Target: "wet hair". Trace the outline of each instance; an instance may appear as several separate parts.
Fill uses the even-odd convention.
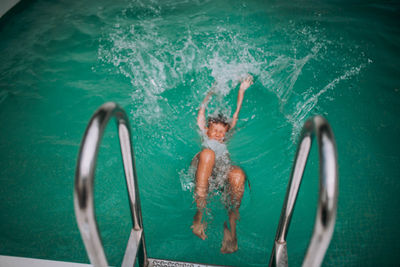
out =
[[[207,127],[209,127],[211,123],[220,124],[222,124],[227,130],[228,132],[230,129],[230,123],[229,125],[228,120],[223,114],[219,113],[218,115],[214,116],[208,118],[207,123]]]

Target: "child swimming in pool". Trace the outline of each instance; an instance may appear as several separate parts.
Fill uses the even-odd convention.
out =
[[[197,207],[197,211],[194,217],[192,228],[194,234],[204,240],[207,237],[205,233],[205,224],[202,222],[203,212],[206,206],[206,199],[212,183],[213,189],[222,190],[228,190],[229,198],[228,211],[230,231],[225,221],[224,226],[224,235],[221,250],[222,253],[232,253],[238,250],[236,230],[236,222],[239,218],[239,209],[244,191],[244,187],[246,178],[244,171],[239,167],[230,164],[229,154],[224,143],[227,132],[235,127],[242,104],[245,92],[253,83],[253,77],[248,75],[241,83],[237,99],[237,107],[230,123],[221,114],[216,117],[208,118],[206,126],[205,109],[213,92],[209,92],[203,101],[198,114],[197,123],[204,136],[205,140],[203,144],[204,148],[194,158],[192,162],[192,166],[197,164],[197,168],[195,178],[195,199]]]

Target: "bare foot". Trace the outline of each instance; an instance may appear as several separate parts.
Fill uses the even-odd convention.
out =
[[[240,89],[240,90],[244,90],[244,91],[248,89],[253,83],[253,76],[249,75],[241,82]]]
[[[193,222],[193,226],[192,224],[191,228],[193,232],[193,233],[203,240],[205,240],[207,237],[205,233],[205,225],[200,222]]]
[[[227,224],[225,221],[224,226],[224,235],[221,250],[219,251],[224,254],[229,253],[233,253],[237,251],[238,250],[237,239],[236,237],[232,235],[231,231],[228,229]]]

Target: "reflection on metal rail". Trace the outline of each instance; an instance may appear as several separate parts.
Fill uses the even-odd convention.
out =
[[[128,119],[123,109],[122,109],[114,103],[108,102],[101,106],[92,117],[84,135],[79,154],[75,176],[74,199],[75,212],[80,232],[91,263],[95,266],[108,266],[94,213],[94,205],[93,192],[94,176],[99,145],[105,129],[111,117],[115,117],[117,123],[121,150],[129,198],[132,221],[132,228],[122,265],[123,266],[134,266],[136,260],[137,252],[139,251],[138,259],[140,266],[146,265],[147,260],[142,221],[138,188],[131,140],[130,129]]]
[[[313,138],[316,137],[319,145],[320,174],[319,199],[315,223],[312,237],[303,262],[303,266],[320,266],[324,257],[332,236],[336,218],[338,191],[338,175],[337,156],[335,140],[331,129],[327,121],[323,118],[319,116],[315,116],[307,121],[303,127],[286,195],[278,227],[275,241],[272,253],[270,259],[269,266],[276,266],[281,267],[288,266],[288,259],[286,242],[286,238],[294,207]]]

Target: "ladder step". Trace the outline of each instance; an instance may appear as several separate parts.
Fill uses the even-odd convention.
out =
[[[197,263],[188,262],[176,261],[163,260],[161,259],[148,258],[148,267],[225,267],[227,266],[215,265],[209,265]]]

